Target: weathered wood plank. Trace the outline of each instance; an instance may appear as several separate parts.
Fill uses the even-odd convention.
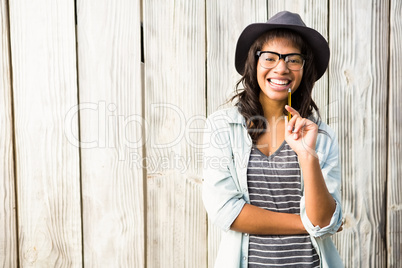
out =
[[[333,56],[330,63],[330,104],[330,117],[337,117],[336,123],[332,125],[338,134],[340,145],[342,172],[342,196],[345,221],[344,230],[335,237],[336,242],[346,267],[386,267],[385,233],[386,207],[385,199],[387,145],[387,95],[388,89],[387,82],[389,36],[388,31],[389,1],[365,1],[361,0],[351,1],[330,1],[329,16],[330,20],[329,37],[330,45]]]
[[[220,244],[222,234],[221,233],[222,231],[213,224],[209,218],[208,220],[208,243],[207,247],[208,251],[208,267],[212,268],[214,265],[216,259]]]
[[[0,78],[0,164],[0,197],[0,227],[0,267],[17,267],[17,260],[18,256],[17,245],[15,188],[14,181],[14,157],[13,146],[12,103],[11,74],[9,38],[8,7],[5,0],[0,0]]]
[[[402,21],[401,17],[402,11],[402,1],[392,0],[391,4],[389,20],[390,24],[390,59],[389,76],[390,80],[389,85],[388,135],[388,157],[387,198],[387,242],[388,256],[387,260],[388,267],[397,267],[401,265],[402,261],[402,197],[401,195],[402,191],[402,165],[401,167],[402,159],[402,115],[400,111],[402,110],[402,96],[401,92],[402,84],[400,81],[402,76],[402,63],[401,65],[402,53],[400,47],[402,43]]]
[[[77,32],[79,67],[79,87],[81,136],[83,215],[84,264],[88,267],[144,267],[144,207],[143,168],[142,163],[143,153],[142,142],[143,144],[142,94],[140,24],[140,2],[129,0],[112,2],[111,1],[77,1]]]
[[[9,1],[13,82],[13,94],[15,130],[15,145],[18,206],[19,262],[21,266],[54,267],[58,266],[81,267],[82,263],[79,156],[79,149],[68,141],[65,131],[77,137],[77,120],[72,120],[66,124],[65,117],[77,103],[77,93],[74,6],[73,1],[38,0],[40,1]]]
[[[280,11],[286,10],[300,14],[300,15],[307,26],[316,30],[319,32],[328,40],[328,1],[325,0],[275,0],[268,1],[268,18]],[[328,70],[316,83],[313,90],[313,98],[319,109],[322,120],[330,123],[333,119],[328,117],[329,104],[328,101]]]
[[[267,18],[266,0],[259,0],[247,1],[241,0],[231,1],[233,0],[221,1],[206,0],[207,10],[206,20],[207,26],[207,113],[208,115],[221,108],[227,106],[226,101],[233,95],[237,81],[240,79],[240,75],[236,72],[234,62],[235,51],[238,37],[246,26],[251,23],[260,22],[265,22]],[[219,247],[221,236],[221,231],[208,221],[208,267],[213,267]]]
[[[148,126],[146,133],[148,140],[146,149],[148,170],[147,241],[147,266],[152,267],[206,267],[206,223],[201,221],[185,222],[191,219],[201,219],[206,216],[204,208],[197,205],[200,200],[198,195],[190,203],[186,203],[186,192],[191,190],[184,183],[191,178],[197,177],[201,170],[200,149],[203,134],[196,129],[202,128],[205,121],[205,1],[188,0],[170,1],[155,0],[153,1],[144,1],[144,33],[145,61],[144,65],[145,77],[145,109]],[[161,184],[157,191],[158,202],[153,200],[154,180]],[[190,234],[190,230],[197,230],[197,234]]]
[[[206,239],[206,231],[205,226],[207,221],[201,198],[201,184],[199,178],[183,178],[172,172],[168,174],[159,175],[155,174],[148,177],[148,200],[147,204],[148,208],[148,246],[151,250],[148,262],[148,267],[206,267],[206,258],[207,254]],[[162,249],[163,246],[168,248]]]

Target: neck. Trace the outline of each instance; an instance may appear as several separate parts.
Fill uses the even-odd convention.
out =
[[[262,106],[264,112],[264,116],[268,121],[269,122],[273,120],[275,121],[283,117],[284,115],[283,111],[285,106],[287,102],[287,100],[281,101],[275,101],[268,98],[264,97],[265,95],[261,92],[259,99]]]

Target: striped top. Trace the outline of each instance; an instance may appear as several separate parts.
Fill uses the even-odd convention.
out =
[[[288,144],[284,141],[277,151],[268,157],[259,150],[253,147],[249,159],[247,175],[249,194],[251,204],[271,211],[287,213],[299,214],[300,208],[300,200],[302,196],[300,170],[296,153],[292,150]],[[311,242],[310,235],[293,235],[289,236],[281,235],[250,235],[249,246],[249,268],[264,267],[275,267],[279,266],[286,267],[320,267],[320,262],[319,257]]]

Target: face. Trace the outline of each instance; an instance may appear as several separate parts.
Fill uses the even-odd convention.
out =
[[[303,69],[296,71],[291,70],[287,68],[285,61],[281,59],[276,67],[269,69],[262,67],[258,60],[257,67],[257,80],[261,90],[260,98],[266,98],[272,101],[286,102],[287,98],[288,89],[292,88],[292,93],[296,91],[300,84],[303,74]],[[264,44],[261,51],[269,51],[276,52],[280,54],[301,53],[300,49],[292,44],[292,42],[284,38],[276,38]]]

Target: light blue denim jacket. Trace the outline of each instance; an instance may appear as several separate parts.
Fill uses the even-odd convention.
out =
[[[223,230],[220,246],[215,264],[216,268],[230,268],[247,267],[249,238],[248,234],[230,230],[230,226],[239,214],[245,204],[250,202],[247,184],[247,168],[252,142],[245,125],[245,119],[238,111],[237,107],[217,111],[208,117],[204,134],[204,147],[203,192],[203,201],[209,217],[216,226]],[[304,226],[310,235],[313,244],[321,260],[321,267],[344,267],[330,236],[338,231],[342,223],[342,215],[340,199],[340,191],[341,177],[338,156],[338,146],[334,131],[322,121],[319,125],[319,132],[316,144],[316,151],[327,187],[336,202],[336,208],[329,225],[324,227],[314,226],[306,215],[304,195],[300,202],[300,214]],[[302,180],[302,191],[304,189]]]

